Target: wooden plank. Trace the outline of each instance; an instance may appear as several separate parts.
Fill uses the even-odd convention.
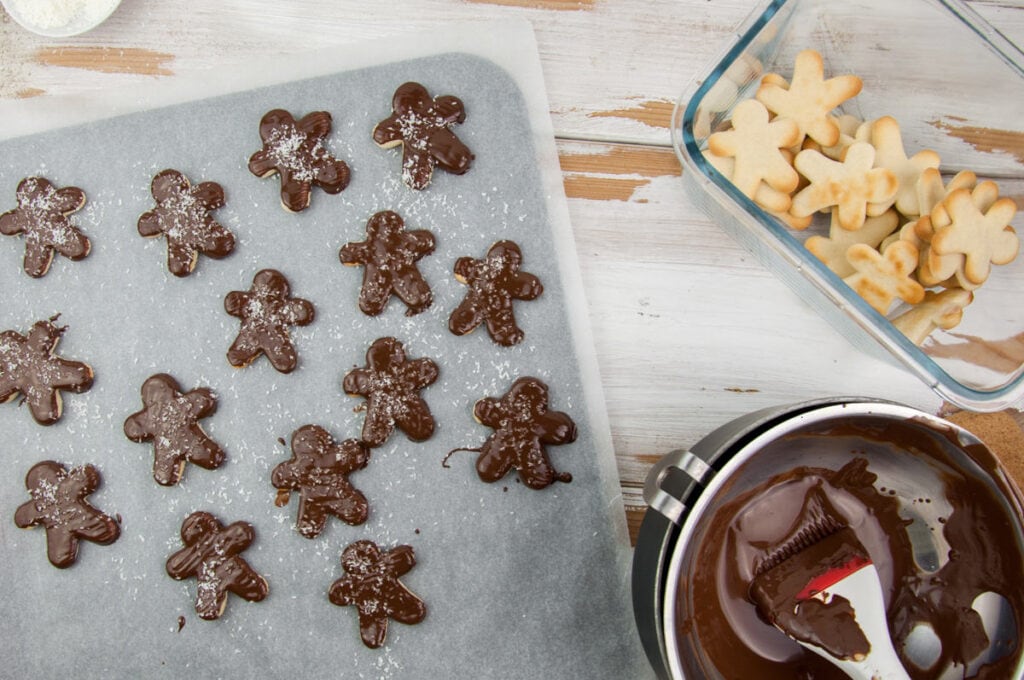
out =
[[[948,120],[946,121],[935,121],[930,123],[936,128],[969,144],[980,152],[1001,152],[1017,159],[1020,163],[1024,165],[1024,132],[1018,131],[992,129],[965,124],[961,121]]]
[[[584,199],[629,201],[642,189],[649,186],[654,178],[680,175],[681,167],[673,151],[667,149],[625,145],[563,144],[560,153],[561,167],[565,176],[565,189],[567,197]],[[641,202],[646,202],[645,198],[637,198]]]
[[[168,76],[174,74],[167,64],[175,59],[173,54],[138,48],[120,48],[81,46],[39,48],[33,57],[39,65],[81,69],[109,74],[125,74],[151,76]]]
[[[0,97],[39,96],[43,93],[80,95],[110,87],[129,87],[140,79],[201,74],[205,70],[264,55],[290,53],[423,30],[457,21],[478,21],[523,17],[532,23],[537,34],[555,130],[560,137],[668,145],[667,125],[671,109],[689,81],[705,71],[712,57],[731,39],[734,28],[760,0],[650,0],[646,2],[597,2],[593,0],[476,0],[462,3],[449,0],[378,0],[370,12],[359,0],[293,0],[287,3],[270,3],[265,0],[226,0],[204,5],[171,0],[158,3],[123,3],[107,22],[85,35],[53,40],[27,33],[8,19],[0,23]],[[1024,45],[1024,8],[1018,3],[978,0],[972,4],[1016,43]],[[76,75],[70,78],[64,65],[38,57],[67,48],[75,48]],[[122,53],[138,55],[138,59],[111,59]]]
[[[175,0],[161,3],[124,3],[104,25],[84,35],[65,39],[49,39],[29,34],[10,21],[0,23],[0,98],[42,93],[79,95],[110,87],[129,87],[140,79],[198,75],[207,69],[270,54],[293,53],[376,38],[425,30],[454,22],[524,17],[535,26],[555,129],[558,135],[668,145],[667,122],[672,106],[691,76],[702,68],[756,0],[722,0],[713,4],[698,0],[653,0],[643,3],[609,3],[592,0],[480,0],[472,2],[379,0],[370,11],[358,0],[296,0],[286,3],[270,3],[260,0],[224,0],[204,7]],[[123,52],[137,60],[111,59]],[[75,77],[68,77],[67,65],[76,67]]]
[[[596,0],[467,0],[473,3],[526,8],[560,10],[574,10],[591,9],[596,5]]]

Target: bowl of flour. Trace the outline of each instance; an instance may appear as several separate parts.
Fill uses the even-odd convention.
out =
[[[20,25],[31,32],[48,37],[67,37],[83,33],[97,26],[107,19],[119,5],[121,0],[0,0],[9,15]]]

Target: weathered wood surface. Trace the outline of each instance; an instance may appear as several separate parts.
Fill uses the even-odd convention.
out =
[[[664,452],[691,444],[725,421],[761,407],[838,394],[891,398],[937,413],[942,402],[909,373],[857,351],[701,213],[680,191],[680,165],[670,147],[669,120],[678,95],[722,48],[736,26],[757,3],[753,0],[439,0],[359,2],[232,0],[204,3],[188,0],[126,0],[106,23],[85,35],[64,39],[42,38],[22,30],[0,11],[0,99],[70,94],[90,100],[108,89],[191,76],[259,55],[291,53],[422,30],[452,22],[525,17],[536,32],[588,303],[627,509],[634,526],[644,509],[639,490],[650,465]],[[1024,45],[1024,1],[977,0],[971,5],[1017,45]],[[1020,150],[1022,140],[993,137],[976,130],[947,130],[975,144]],[[1010,422],[1024,423],[1018,410],[1010,410]]]

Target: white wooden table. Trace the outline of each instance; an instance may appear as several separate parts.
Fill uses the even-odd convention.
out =
[[[727,420],[760,407],[837,394],[891,398],[935,413],[942,409],[940,399],[909,373],[859,353],[689,202],[680,188],[680,167],[670,147],[669,123],[672,107],[689,80],[702,71],[758,0],[335,0],[217,0],[125,0],[110,19],[92,32],[68,39],[43,38],[24,31],[0,11],[0,98],[72,95],[94,100],[105,90],[198,75],[207,70],[260,55],[292,53],[420,30],[451,22],[523,17],[532,22],[537,36],[626,503],[633,524],[644,506],[638,490],[652,461],[669,450],[690,444]],[[1024,3],[1020,0],[974,0],[973,7],[1017,44],[1024,44]]]

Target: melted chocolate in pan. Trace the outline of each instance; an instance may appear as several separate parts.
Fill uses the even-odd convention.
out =
[[[938,431],[924,423],[877,418],[827,420],[773,441],[739,469],[707,511],[695,538],[696,551],[686,573],[694,575],[689,583],[681,583],[678,606],[679,640],[696,637],[706,665],[726,677],[845,679],[844,673],[792,641],[761,618],[748,593],[757,563],[783,544],[801,523],[809,494],[822,494],[833,511],[845,519],[876,565],[886,600],[888,624],[896,648],[913,680],[939,680],[956,665],[957,677],[1010,678],[1019,659],[1024,597],[1018,581],[1023,570],[1020,527],[1005,497],[1019,497],[988,478],[1002,479],[991,453],[979,446],[960,447],[952,433]]]

